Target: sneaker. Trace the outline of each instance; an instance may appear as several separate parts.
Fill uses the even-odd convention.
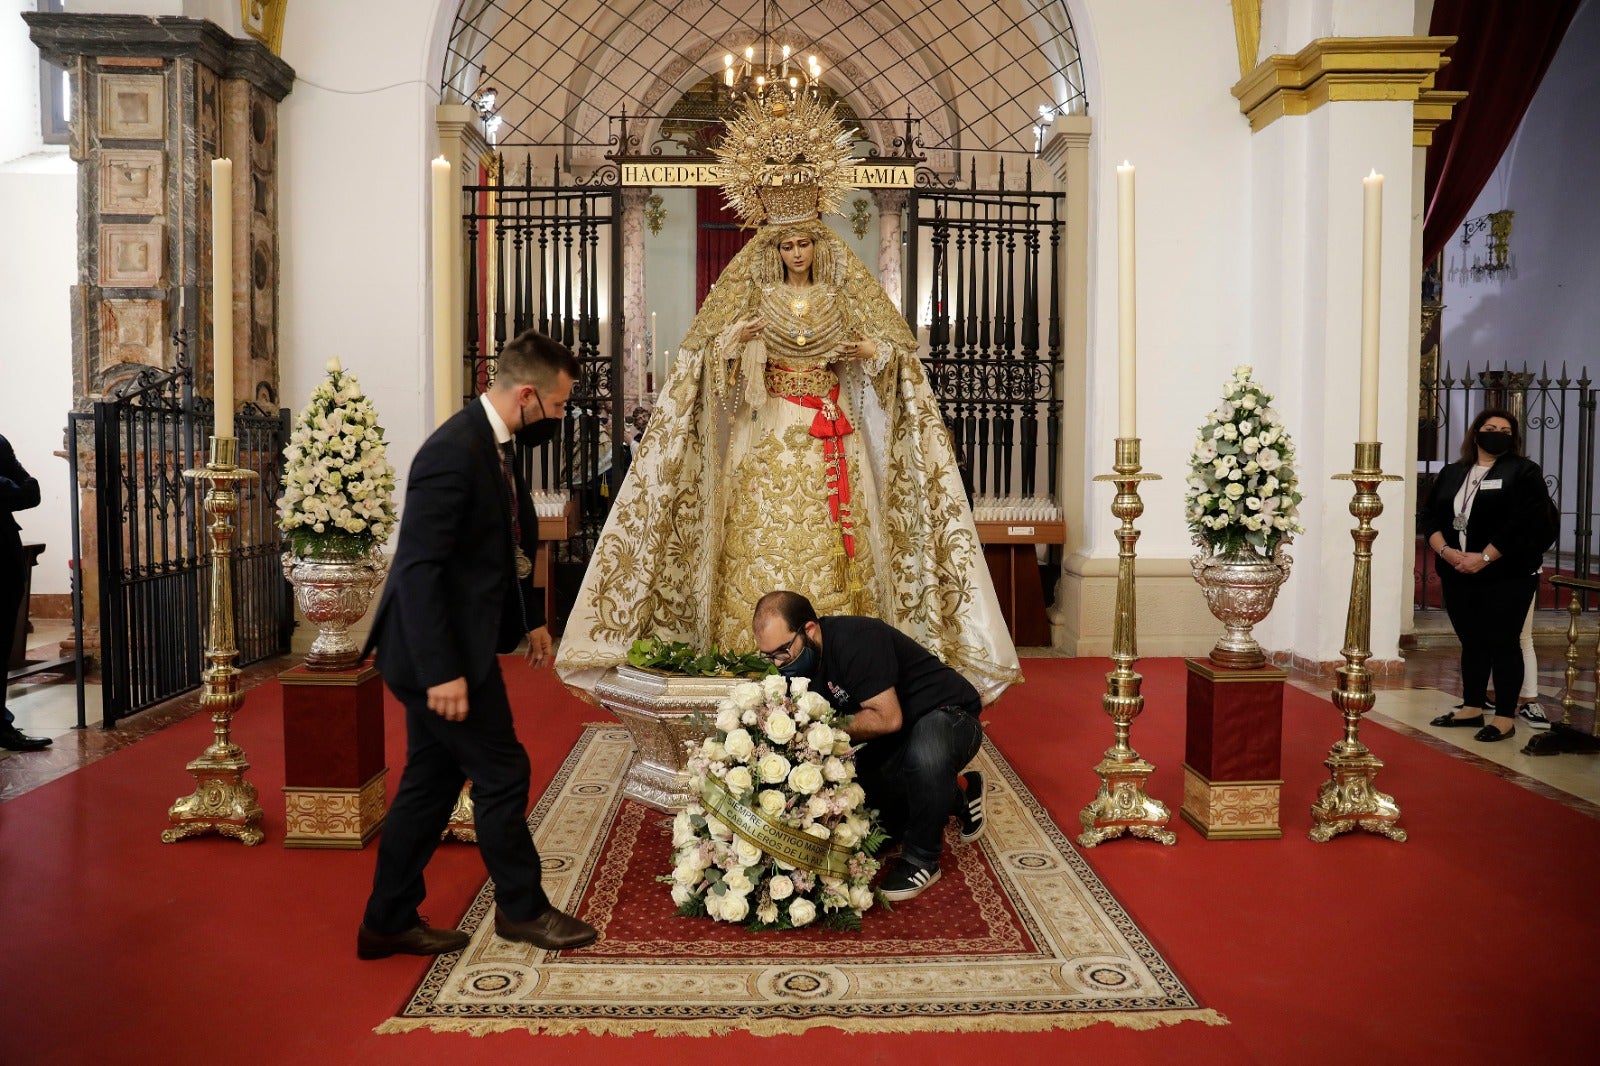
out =
[[[937,866],[924,866],[902,857],[890,870],[879,886],[884,898],[892,902],[900,902],[914,898],[940,879],[941,873]]]
[[[965,843],[974,842],[982,836],[985,828],[985,781],[982,773],[974,770],[970,770],[965,773],[966,782],[963,792],[966,805],[965,811],[958,816],[960,823],[960,840]]]
[[[1535,726],[1546,726],[1550,724],[1546,715],[1538,704],[1531,702],[1525,702],[1517,710],[1516,715]]]

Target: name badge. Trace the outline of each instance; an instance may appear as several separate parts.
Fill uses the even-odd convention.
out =
[[[1494,489],[1498,489],[1502,487],[1502,479],[1483,480],[1479,488],[1485,490]]]

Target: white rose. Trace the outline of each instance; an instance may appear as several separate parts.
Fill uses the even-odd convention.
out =
[[[719,911],[719,916],[722,920],[732,923],[744,921],[748,915],[750,909],[747,895],[730,892],[723,895]]]
[[[715,739],[708,737],[703,742],[701,746],[701,755],[710,761],[717,762],[724,761],[727,757],[727,751],[723,744]]]
[[[797,792],[808,796],[818,791],[825,783],[822,771],[816,764],[804,763],[792,769],[788,776],[788,782],[791,788]]]
[[[791,765],[785,757],[776,752],[772,752],[761,760],[757,768],[758,775],[761,781],[768,784],[774,784],[784,781],[790,772]]]
[[[832,832],[832,841],[844,847],[854,847],[861,839],[849,822],[845,821],[835,826]]]
[[[715,724],[717,729],[725,733],[730,733],[739,727],[740,708],[730,699],[725,699],[719,705]]]
[[[736,797],[741,798],[751,791],[754,783],[749,769],[743,766],[736,766],[728,771],[724,778],[724,786]]]
[[[738,867],[724,875],[723,882],[729,892],[744,895],[752,891],[754,887],[742,867]]]
[[[695,846],[683,852],[680,857],[680,865],[686,865],[698,873],[702,873],[709,867],[711,859],[704,849]]]
[[[732,839],[732,832],[724,823],[712,816],[707,816],[707,829],[713,839],[725,841]]]
[[[847,781],[851,775],[850,769],[836,756],[830,756],[822,763],[822,772],[825,779],[832,784]],[[829,745],[831,751],[831,734],[830,732]]]
[[[694,898],[694,893],[691,887],[680,884],[674,884],[671,890],[671,893],[674,904],[680,907],[684,905]]]
[[[672,875],[674,882],[678,885],[692,888],[700,882],[702,871],[691,864],[687,859],[680,861],[674,869]]]
[[[1231,481],[1224,490],[1224,494],[1231,500],[1237,501],[1244,495],[1244,486],[1237,481]]]
[[[796,698],[797,707],[803,708],[809,717],[815,719],[823,719],[830,709],[830,705],[826,699],[816,692],[806,691]]]
[[[804,832],[809,835],[821,840],[829,840],[832,834],[828,827],[824,826],[819,823],[813,823],[805,828]]]
[[[735,686],[728,696],[741,710],[749,710],[760,706],[765,702],[761,686],[754,682],[745,682]]]
[[[865,912],[874,904],[874,896],[870,886],[863,884],[850,886],[849,893],[850,905],[857,911]]]
[[[859,783],[852,782],[841,787],[835,791],[835,799],[843,810],[849,811],[854,809],[864,801],[865,795],[864,790]]]
[[[826,754],[831,752],[833,744],[833,732],[831,727],[818,721],[807,731],[806,740],[808,746],[815,750]]]
[[[808,691],[810,679],[805,677],[794,677],[789,680],[789,691],[791,696],[797,700]]]
[[[787,693],[787,678],[780,674],[769,674],[760,681],[760,685],[765,702],[774,703],[782,701]]]
[[[760,847],[742,838],[737,838],[733,843],[732,849],[736,860],[744,867],[753,867],[763,859],[764,853]]]
[[[787,744],[794,736],[796,732],[795,723],[789,715],[780,710],[774,710],[767,718],[763,726],[764,733],[775,742],[781,744]]]
[[[801,927],[807,925],[815,919],[817,913],[815,905],[805,898],[797,898],[790,901],[788,905],[788,913],[791,924],[795,927]]]
[[[765,789],[760,792],[757,798],[759,806],[762,812],[771,818],[776,818],[782,813],[786,805],[786,799],[780,791],[771,789]]]
[[[768,891],[773,901],[780,901],[789,897],[793,894],[794,888],[792,880],[788,876],[776,875],[771,878],[768,883]]]
[[[1256,460],[1259,464],[1261,469],[1270,473],[1282,467],[1282,461],[1277,450],[1273,448],[1264,448],[1258,453]]]
[[[749,732],[742,728],[738,728],[728,734],[722,745],[727,754],[740,762],[747,762],[753,753],[754,744]]]
[[[814,819],[824,817],[828,812],[829,806],[828,801],[819,795],[813,795],[807,802],[805,808],[808,814]]]
[[[678,813],[674,819],[672,841],[674,849],[696,840],[696,833],[691,821],[691,817],[687,811]]]

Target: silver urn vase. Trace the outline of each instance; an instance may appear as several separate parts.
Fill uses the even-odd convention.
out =
[[[285,576],[294,587],[297,607],[302,615],[319,629],[305,659],[307,667],[318,670],[342,670],[354,667],[360,660],[361,648],[348,631],[367,612],[374,591],[385,576],[389,563],[381,548],[375,546],[362,555],[351,558],[327,557],[299,557],[288,551],[282,556]]]
[[[1214,665],[1232,669],[1254,669],[1266,665],[1266,656],[1252,634],[1253,626],[1268,616],[1281,586],[1290,574],[1292,560],[1285,551],[1287,539],[1279,542],[1269,556],[1249,547],[1219,552],[1197,537],[1195,542],[1201,550],[1192,561],[1193,574],[1205,595],[1210,612],[1228,628],[1208,655]]]

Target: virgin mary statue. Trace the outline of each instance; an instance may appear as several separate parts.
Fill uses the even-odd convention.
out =
[[[608,515],[561,642],[555,666],[568,684],[591,690],[607,669],[624,662],[633,640],[654,638],[739,651],[754,650],[750,618],[758,597],[777,588],[806,594],[820,614],[874,615],[896,626],[970,679],[988,703],[1019,677],[1018,660],[995,595],[946,427],[916,354],[915,336],[862,262],[819,217],[838,208],[850,186],[849,138],[832,111],[804,97],[797,103],[766,107],[753,103],[730,122],[719,152],[728,200],[758,231],[722,272],[688,330],[632,465]]]

